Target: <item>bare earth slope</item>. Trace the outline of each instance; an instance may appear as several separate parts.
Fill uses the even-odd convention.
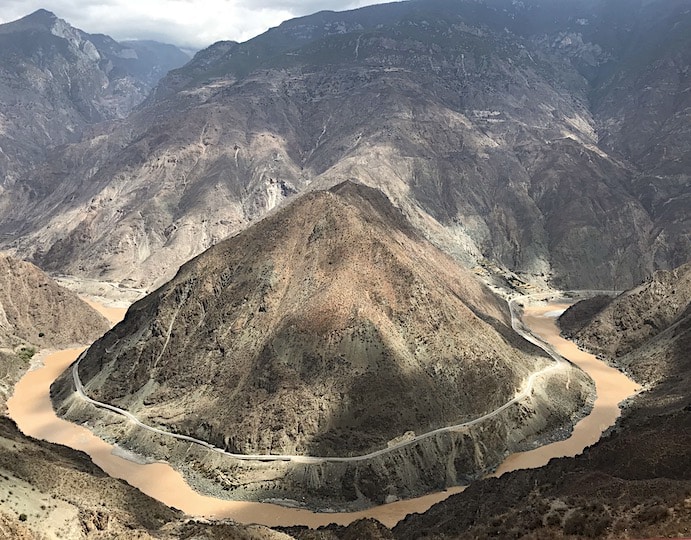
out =
[[[396,538],[482,538],[492,536],[520,538],[571,538],[575,535],[602,538],[640,538],[668,536],[688,537],[691,531],[691,456],[688,451],[691,440],[691,364],[689,354],[691,350],[691,290],[688,286],[688,269],[688,264],[671,272],[657,273],[644,284],[623,294],[593,317],[590,309],[576,306],[574,313],[585,312],[592,321],[581,335],[608,335],[611,339],[590,341],[596,347],[602,344],[615,352],[621,345],[629,352],[611,360],[628,368],[636,379],[649,387],[626,408],[618,426],[599,442],[576,458],[554,460],[540,470],[522,471],[473,484],[463,493],[435,506],[423,515],[409,517],[394,529]],[[617,314],[629,322],[624,325],[611,325],[605,333],[600,322]],[[648,315],[658,323],[654,332],[641,332],[641,323]]]
[[[184,538],[207,539],[270,540],[286,540],[291,537],[263,527],[241,525],[230,522],[212,523],[187,518],[180,513],[143,494],[123,481],[111,478],[93,464],[87,455],[69,448],[32,439],[22,435],[11,420],[0,416],[0,539],[33,540],[57,539],[70,540],[127,538],[172,540]]]
[[[670,364],[678,360],[676,355],[669,355],[669,345],[691,309],[691,262],[670,271],[658,271],[641,285],[620,295],[594,313],[590,313],[590,303],[577,304],[562,315],[560,322],[565,333],[587,349],[612,359],[619,366],[630,371],[639,380],[651,385],[665,378],[670,370],[677,369]]]
[[[0,255],[0,337],[7,339],[12,336],[44,348],[63,348],[74,343],[87,343],[99,337],[109,329],[109,324],[104,318],[72,292],[58,285],[48,276],[33,264],[7,256]]]
[[[23,435],[12,420],[0,415],[0,539],[37,540],[55,539],[72,540],[126,538],[149,539],[210,538],[234,538],[252,540],[287,539],[286,535],[258,526],[245,526],[229,523],[211,525],[186,519],[182,514],[143,494],[123,481],[109,477],[85,454],[63,446],[36,440]],[[0,311],[3,315],[0,331],[0,375],[2,382],[0,393],[0,409],[4,410],[8,394],[29,363],[3,347],[13,343],[39,344],[43,347],[59,348],[78,343],[89,343],[108,330],[109,325],[100,315],[71,292],[59,286],[32,264],[7,257],[0,256]],[[46,335],[36,340],[40,328]]]
[[[3,405],[19,376],[27,369],[29,359],[40,348],[61,348],[74,344],[86,344],[103,335],[109,328],[108,322],[73,293],[59,286],[41,270],[32,264],[0,254],[0,397]]]
[[[345,456],[365,454],[386,447],[389,441],[478,418],[505,404],[523,389],[529,375],[552,363],[511,331],[505,306],[476,279],[418,234],[378,190],[348,182],[326,191],[309,193],[235,237],[223,242],[183,266],[173,280],[131,307],[124,322],[93,345],[79,365],[79,373],[89,397],[125,408],[152,425],[199,438],[235,453]],[[435,448],[431,455],[415,454],[428,467],[441,468],[436,452],[457,454],[455,466],[444,465],[440,482],[452,482],[494,465],[509,447],[534,441],[535,435],[568,424],[589,390],[582,374],[566,366],[538,385],[541,390],[487,425],[478,426],[474,445],[462,435],[453,449],[445,450],[447,443],[422,442],[400,452],[413,452],[417,446]],[[73,396],[72,374],[66,373],[53,387],[54,398],[64,411],[72,405],[80,406]],[[339,491],[338,483],[324,479],[325,489]],[[381,497],[382,486],[370,485],[374,498]],[[414,469],[406,483],[423,471]]]
[[[0,537],[10,538],[24,527],[30,529],[32,538],[81,538],[104,538],[137,533],[139,538],[152,538],[149,533],[161,528],[165,523],[180,517],[179,513],[144,495],[124,482],[109,477],[94,465],[86,455],[67,448],[31,439],[22,435],[10,419],[0,418],[0,520]],[[23,525],[18,521],[23,513],[26,518]]]

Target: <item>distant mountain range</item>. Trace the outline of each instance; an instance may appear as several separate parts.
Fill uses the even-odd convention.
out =
[[[644,384],[646,390],[625,405],[621,421],[581,456],[479,482],[421,515],[410,516],[390,531],[372,521],[317,531],[285,529],[297,538],[658,536],[686,533],[691,525],[689,498],[691,289],[691,8],[687,0],[411,0],[338,13],[328,11],[288,21],[245,43],[219,42],[189,58],[173,47],[147,42],[123,43],[77,30],[44,9],[0,29],[0,248],[31,260],[44,270],[158,288],[134,305],[123,322],[93,344],[77,370],[90,396],[132,410],[149,423],[237,452],[350,456],[376,449],[455,420],[482,414],[516,394],[519,385],[546,361],[511,331],[504,306],[473,274],[517,289],[528,283],[568,288],[633,289],[613,299],[599,298],[575,305],[560,319],[561,329]],[[573,411],[582,411],[589,384],[578,372],[553,383],[552,400],[533,392],[526,407],[507,409],[487,428],[483,426],[395,452],[364,464],[276,462],[229,466],[145,434],[103,424],[75,398],[71,372],[53,386],[53,398],[71,419],[88,420],[124,445],[179,464],[201,484],[246,498],[284,498],[301,492],[344,507],[421,494],[478,474],[521,442],[570,424]],[[12,381],[23,370],[10,363],[46,336],[99,333],[105,323],[52,285],[39,270],[11,258],[0,260],[4,287],[0,296],[0,360]],[[151,523],[129,504],[121,522],[153,530],[178,517],[144,501],[158,515]],[[84,531],[103,528],[108,516],[81,501]],[[188,524],[184,534],[223,534],[225,524]],[[26,468],[7,443],[2,455],[4,472]],[[0,425],[2,437],[33,449],[10,425]],[[41,303],[30,314],[23,308],[34,296]],[[93,326],[76,329],[85,317]]]
[[[513,271],[522,279],[572,286],[625,287],[654,271],[686,262],[691,252],[689,237],[689,79],[691,16],[685,1],[566,1],[543,6],[533,2],[414,0],[340,13],[326,12],[291,20],[245,43],[220,42],[197,54],[191,62],[165,76],[142,105],[132,110],[148,88],[141,79],[142,65],[127,64],[135,47],[85,35],[43,11],[5,27],[2,37],[12,43],[15,61],[3,60],[15,86],[9,98],[27,110],[27,120],[7,125],[6,138],[31,126],[30,143],[7,152],[5,167],[24,169],[8,183],[0,214],[3,245],[49,269],[152,285],[170,278],[179,264],[257,219],[289,197],[315,186],[325,187],[352,178],[383,190],[433,242],[466,264]],[[39,62],[25,46],[37,31],[53,52]],[[70,86],[39,68],[51,62],[56,74],[69,73]],[[130,112],[129,116],[93,127],[89,122]],[[27,79],[17,65],[44,75]],[[56,148],[42,161],[47,146]],[[30,90],[31,104],[21,105]],[[77,140],[88,124],[87,138]],[[42,152],[25,150],[40,145]]]
[[[124,117],[145,98],[163,75],[188,61],[189,57],[176,47],[151,41],[132,41],[120,43],[105,35],[85,33],[45,10],[40,10],[19,20],[0,25],[0,163],[0,175],[3,179],[2,190],[13,186],[23,174],[44,159],[49,148],[82,140],[87,134],[89,127],[95,123]]]

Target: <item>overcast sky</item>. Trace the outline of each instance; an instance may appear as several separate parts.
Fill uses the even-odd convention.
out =
[[[89,33],[104,33],[118,40],[133,39],[152,39],[195,49],[203,48],[219,40],[245,41],[288,19],[326,9],[338,11],[381,3],[389,0],[160,0],[0,0],[0,23],[15,20],[41,8],[51,11],[74,26]]]

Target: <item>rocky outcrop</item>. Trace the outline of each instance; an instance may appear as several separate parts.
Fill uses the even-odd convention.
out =
[[[586,348],[614,362],[619,366],[631,372],[636,379],[646,384],[655,384],[669,376],[669,372],[680,368],[672,364],[684,361],[676,354],[669,354],[671,345],[683,331],[684,323],[691,313],[691,263],[669,271],[658,271],[641,285],[622,294],[595,310],[587,303],[583,305],[577,304],[563,314],[560,323],[565,334]],[[562,319],[566,320],[566,325],[561,324]]]
[[[94,345],[79,364],[79,373],[89,397],[129,410],[146,423],[205,441],[234,454],[296,454],[323,458],[359,456],[387,448],[427,432],[479,418],[501,407],[524,389],[529,376],[553,362],[512,332],[505,306],[474,277],[421,237],[380,191],[348,182],[326,191],[309,193],[233,238],[224,241],[182,267],[173,280],[131,307],[126,320]],[[317,504],[383,502],[387,496],[407,496],[466,480],[497,464],[505,453],[570,422],[571,415],[581,408],[590,388],[581,373],[565,365],[553,375],[546,373],[531,396],[480,424],[452,432],[445,432],[370,458],[336,463],[321,458],[315,463],[244,463],[197,448],[189,450],[198,470],[216,479],[223,469],[232,495],[255,491],[254,496],[275,496],[286,489]],[[84,404],[73,395],[72,376],[68,372],[53,387],[54,400],[70,419],[85,414]],[[128,443],[143,453],[159,452],[161,436],[134,431]],[[172,450],[172,461],[182,451]]]

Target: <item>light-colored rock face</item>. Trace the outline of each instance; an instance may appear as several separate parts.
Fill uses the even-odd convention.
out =
[[[371,7],[369,11],[327,15],[290,22],[245,44],[222,42],[199,54],[189,65],[165,78],[145,106],[118,124],[102,127],[84,142],[53,153],[48,163],[22,180],[37,196],[17,192],[14,205],[0,210],[9,239],[5,244],[51,270],[124,280],[147,286],[163,284],[183,261],[254,222],[291,195],[311,187],[327,187],[350,177],[383,190],[432,241],[467,264],[493,264],[561,285],[622,287],[635,283],[656,268],[677,265],[689,257],[689,224],[684,212],[689,180],[683,164],[688,143],[684,62],[690,48],[664,36],[670,7],[633,9],[623,20],[600,8],[571,6],[574,16],[513,4],[513,20],[489,7],[445,6],[436,16],[401,5]],[[639,42],[646,57],[654,58],[656,76],[651,78],[627,51],[630,43]],[[621,98],[619,87],[631,88],[631,96],[645,95],[649,113],[640,123],[636,98]],[[657,123],[662,131],[655,139],[669,140],[667,154],[654,144],[646,127]],[[675,12],[675,31],[687,24],[688,14]],[[253,53],[257,63],[241,60],[260,45],[267,51]],[[640,23],[634,35],[627,29]]]

